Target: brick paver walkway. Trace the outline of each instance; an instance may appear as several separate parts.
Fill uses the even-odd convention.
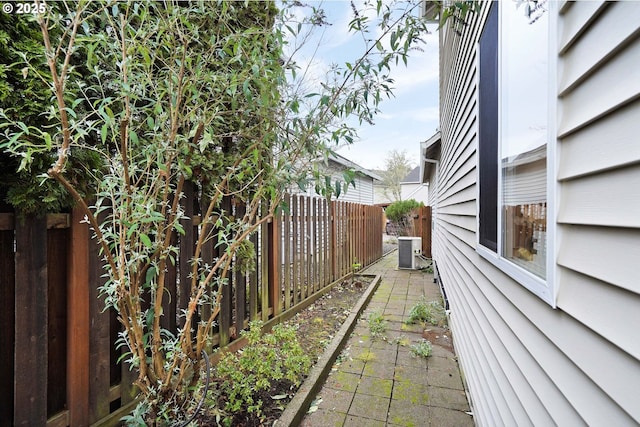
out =
[[[397,270],[397,252],[393,251],[364,272],[382,275],[382,281],[360,319],[339,359],[315,400],[317,409],[307,414],[301,423],[303,427],[354,426],[398,426],[465,427],[474,425],[473,418],[468,414],[469,408],[455,355],[452,351],[450,330],[426,325],[431,337],[438,337],[433,343],[433,355],[427,359],[414,356],[410,348],[422,339],[425,326],[404,324],[413,305],[423,295],[430,301],[441,301],[441,295],[432,275],[421,271]],[[367,319],[372,312],[382,313],[387,323],[386,339],[372,339]]]

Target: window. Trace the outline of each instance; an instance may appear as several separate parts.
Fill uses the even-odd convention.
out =
[[[551,14],[546,10],[550,5],[545,1],[529,1],[521,2],[503,1],[493,3],[479,41],[478,130],[479,141],[478,166],[479,193],[478,236],[478,251],[508,274],[550,303],[555,304],[549,274],[550,258],[548,228],[548,205],[551,182],[549,178],[548,154],[553,145],[549,143],[553,130],[551,94],[549,39]]]

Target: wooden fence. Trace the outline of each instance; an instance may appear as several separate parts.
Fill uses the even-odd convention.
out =
[[[10,212],[0,214],[0,426],[18,425],[60,427],[96,424],[113,424],[132,408],[136,393],[131,384],[136,375],[125,366],[116,362],[120,354],[113,345],[120,327],[114,311],[105,311],[97,290],[104,280],[96,243],[78,210],[68,214],[51,214],[41,218],[33,217],[17,218]],[[356,263],[366,266],[382,256],[382,215],[381,208],[300,196],[287,196],[288,211],[261,227],[251,238],[258,249],[257,271],[246,275],[234,273],[224,290],[218,327],[213,341],[227,346],[252,319],[268,320],[282,318],[306,305],[330,284],[348,274]],[[179,238],[180,257],[170,273],[169,292],[178,296],[165,306],[164,327],[174,331],[181,319],[176,315],[187,304],[179,289],[181,283],[186,284],[187,266],[199,233],[197,201],[192,187],[188,187],[185,207],[189,218],[183,225],[187,233]],[[216,250],[212,242],[203,252],[203,257],[214,258]],[[228,198],[224,208],[239,211]]]
[[[423,206],[418,208],[413,220],[413,236],[420,237],[422,238],[422,253],[425,257],[430,258],[432,257],[432,248],[431,244],[432,232],[432,210],[431,206]]]

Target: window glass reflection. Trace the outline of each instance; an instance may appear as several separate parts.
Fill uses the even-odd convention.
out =
[[[547,172],[548,74],[547,62],[548,50],[548,18],[545,1],[503,2],[501,13],[502,36],[501,67],[501,98],[502,104],[501,129],[502,217],[502,256],[542,278],[546,278],[546,249],[547,203],[546,180]]]

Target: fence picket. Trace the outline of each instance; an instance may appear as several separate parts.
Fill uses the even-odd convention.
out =
[[[48,323],[47,314],[48,305],[47,278],[47,246],[42,240],[47,233],[46,218],[27,215],[24,219],[15,221],[16,241],[15,265],[16,276],[15,299],[15,320],[14,373],[14,425],[45,425],[47,418],[47,361],[48,357],[47,334]]]
[[[14,306],[15,302],[15,281],[14,244],[14,230],[8,231],[0,230],[0,253],[4,255],[0,257],[0,308],[0,322],[3,326],[0,330],[0,367],[0,414],[4,414],[0,419],[0,427],[11,427],[13,418],[14,386],[14,354],[15,332],[14,324],[15,316]]]

